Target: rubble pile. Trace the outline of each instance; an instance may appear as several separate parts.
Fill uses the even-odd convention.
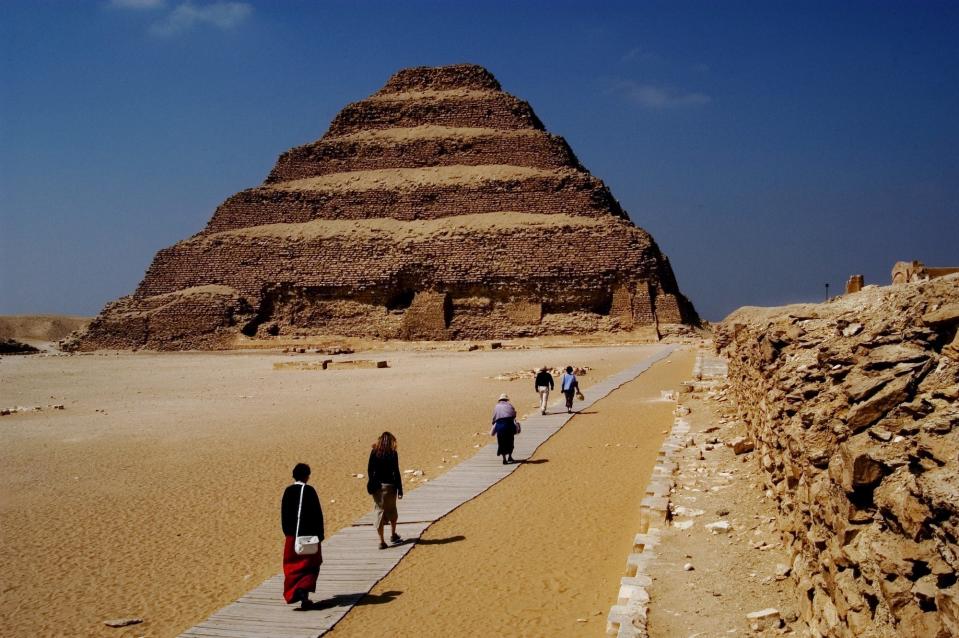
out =
[[[728,358],[730,393],[755,447],[754,457],[761,464],[768,494],[778,502],[780,530],[792,555],[791,571],[799,586],[801,615],[813,636],[926,636],[940,638],[959,635],[959,542],[959,347],[959,275],[885,288],[870,287],[820,305],[798,305],[766,309],[743,307],[717,327],[717,349]]]

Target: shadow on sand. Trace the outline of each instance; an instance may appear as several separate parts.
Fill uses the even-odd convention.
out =
[[[339,594],[330,598],[314,602],[307,611],[320,611],[337,607],[345,607],[367,605],[376,605],[385,604],[390,602],[403,593],[400,591],[388,591],[381,594],[360,593],[344,594]]]
[[[398,543],[394,544],[395,546],[411,544],[420,545],[442,545],[465,540],[466,537],[462,535],[451,536],[451,537],[435,539],[410,538],[404,539]]]

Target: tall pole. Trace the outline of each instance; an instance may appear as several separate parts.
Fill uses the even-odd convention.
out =
[[[827,302],[829,299],[829,288],[830,284],[829,283],[825,283],[825,288],[826,294],[825,298]]]

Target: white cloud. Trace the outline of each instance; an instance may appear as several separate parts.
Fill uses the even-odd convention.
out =
[[[249,17],[252,12],[252,7],[249,3],[228,1],[199,5],[188,2],[178,5],[165,17],[151,26],[150,31],[153,35],[164,36],[171,36],[184,32],[201,25],[207,25],[224,30],[233,29]]]
[[[712,101],[711,97],[702,93],[681,91],[674,89],[629,81],[622,81],[617,84],[614,90],[626,96],[627,99],[636,104],[647,108],[664,109],[705,105]]]
[[[114,8],[125,9],[156,9],[165,6],[165,0],[110,0],[109,5]]]

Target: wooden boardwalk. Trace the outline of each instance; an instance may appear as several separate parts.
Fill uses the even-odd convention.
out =
[[[235,602],[219,610],[203,622],[181,634],[182,638],[315,638],[326,633],[356,604],[379,604],[390,600],[389,592],[363,600],[376,583],[388,574],[413,547],[424,531],[434,522],[485,491],[515,471],[519,464],[505,465],[495,454],[495,444],[490,444],[436,479],[411,491],[398,503],[400,518],[397,531],[406,541],[385,550],[378,550],[372,511],[324,541],[322,548],[324,560],[313,601],[321,601],[319,608],[304,612],[296,612],[284,602],[282,595],[283,574],[272,577]],[[522,421],[523,431],[516,439],[514,457],[521,459],[528,458],[572,417],[562,409],[562,401],[551,405],[552,413],[530,415]],[[650,347],[650,354],[633,366],[584,390],[585,400],[576,404],[577,410],[584,410],[622,385],[632,380],[679,347],[672,345],[659,345]]]

